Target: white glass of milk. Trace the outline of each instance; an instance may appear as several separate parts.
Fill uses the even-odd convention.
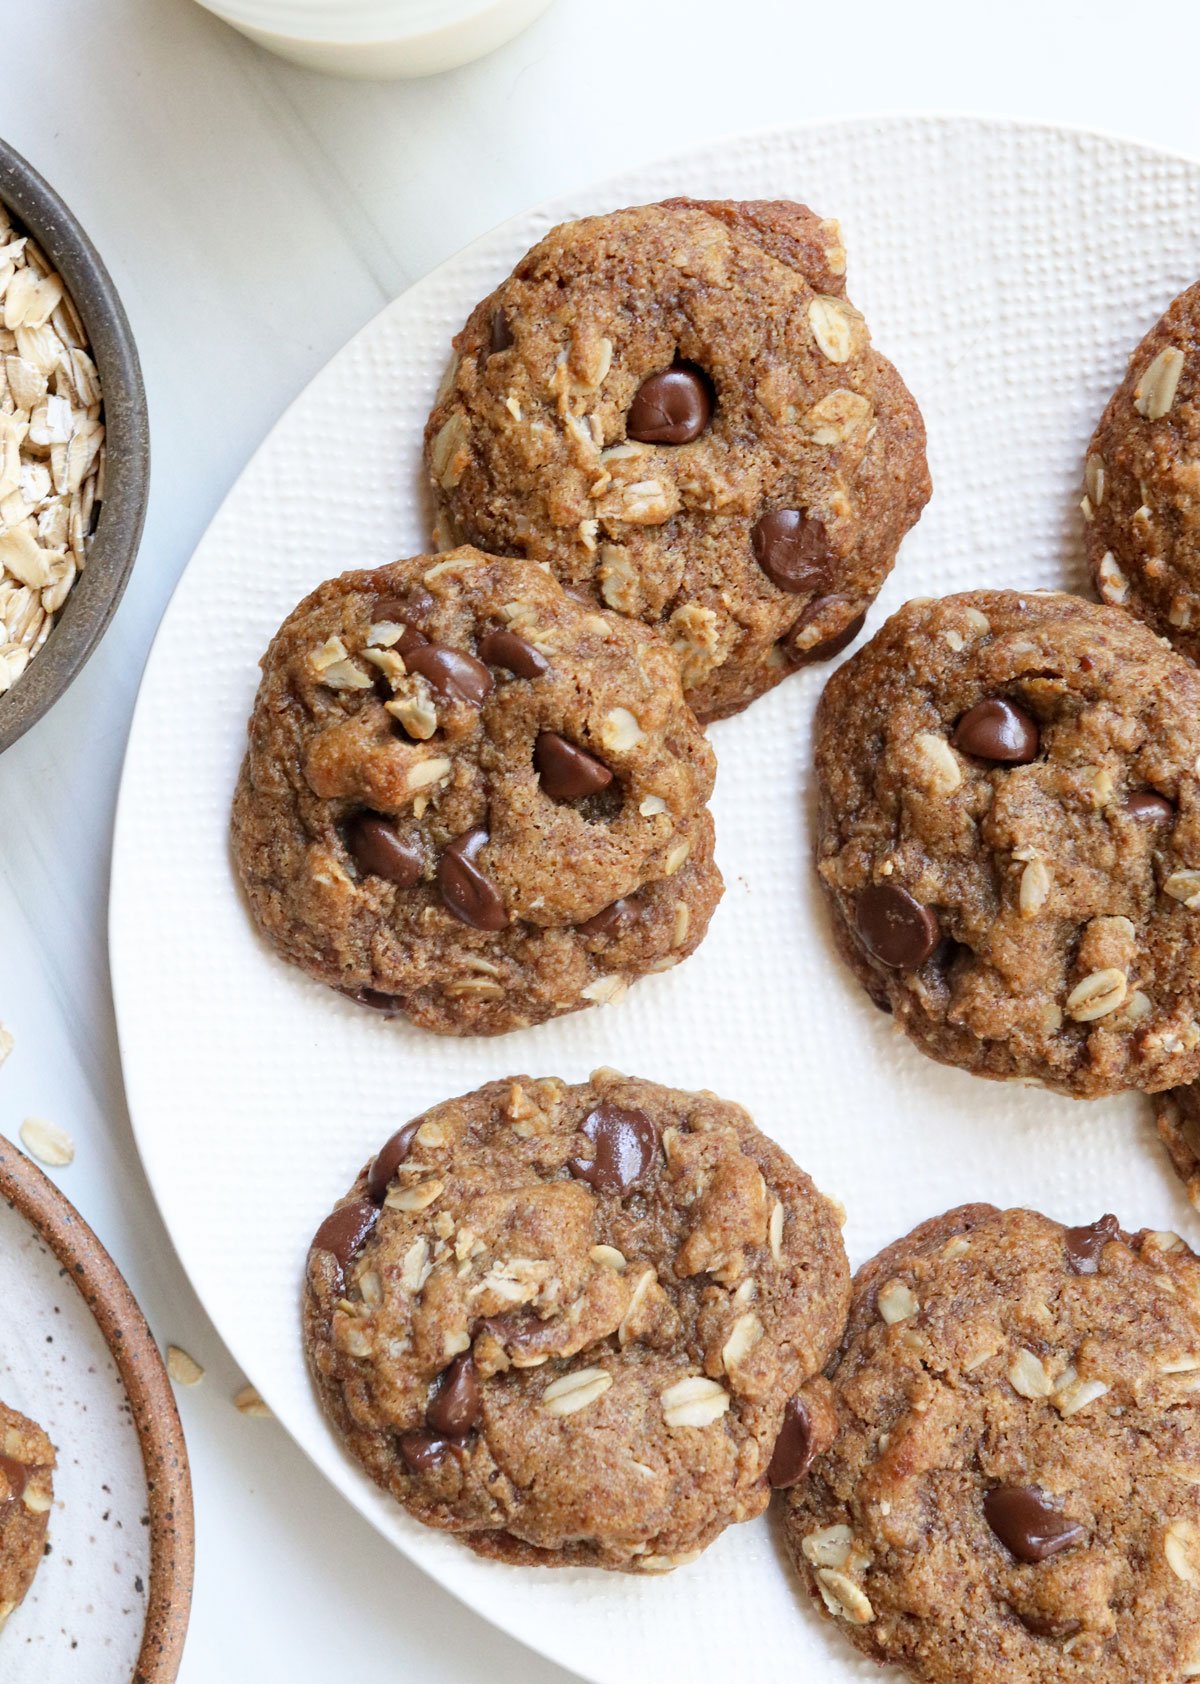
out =
[[[520,32],[548,7],[552,0],[199,0],[202,5],[268,49],[305,66],[347,76],[374,79],[428,75],[446,70],[487,54]]]

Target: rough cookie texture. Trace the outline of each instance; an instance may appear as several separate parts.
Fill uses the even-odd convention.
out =
[[[52,1499],[52,1473],[56,1460],[54,1449],[45,1433],[33,1421],[0,1403],[0,1629],[25,1597],[42,1558]]]
[[[829,682],[818,709],[816,759],[820,798],[816,851],[820,877],[833,902],[839,945],[866,989],[926,1053],[982,1076],[1031,1078],[1081,1098],[1137,1087],[1156,1092],[1200,1073],[1200,674],[1130,616],[1062,594],[980,592],[909,603]]]
[[[833,653],[852,639],[930,493],[921,416],[894,368],[872,348],[864,319],[845,298],[845,257],[838,226],[791,202],[702,202],[676,200],[572,222],[554,229],[476,309],[455,341],[455,359],[426,428],[426,454],[443,538],[547,561],[562,580],[662,629],[680,658],[688,700],[703,719],[735,713],[798,666]]]
[[[1189,1202],[1200,1211],[1200,1088],[1193,1084],[1168,1091],[1155,1096],[1155,1115],[1158,1132],[1173,1168],[1186,1190]]]
[[[768,1500],[768,1472],[788,1402],[823,1365],[841,1335],[848,1298],[848,1271],[834,1207],[739,1107],[707,1093],[685,1093],[600,1070],[584,1085],[516,1076],[436,1107],[395,1135],[318,1233],[309,1256],[304,1321],[307,1354],[326,1410],[355,1458],[421,1521],[458,1533],[478,1552],[511,1561],[661,1571],[689,1560],[729,1524],[761,1513]]]
[[[714,782],[714,757],[682,697],[676,659],[646,628],[574,601],[535,563],[491,558],[465,547],[439,559],[424,557],[327,581],[291,613],[267,652],[233,813],[233,851],[255,920],[281,955],[336,988],[441,1033],[493,1034],[619,997],[631,979],[675,964],[698,946],[721,892],[706,801]]]
[[[856,1278],[848,1332],[831,1375],[841,1431],[788,1501],[787,1536],[793,1560],[813,1593],[858,1649],[934,1684],[1003,1679],[1019,1684],[1173,1684],[1200,1672],[1200,1264],[1176,1234],[1123,1234],[1114,1216],[1075,1230],[1030,1212],[976,1204],[928,1222],[868,1264]]]
[[[1086,461],[1084,502],[1089,560],[1099,594],[1108,603],[1126,607],[1193,660],[1200,659],[1200,286],[1199,282],[1178,297],[1132,355],[1125,380],[1109,402],[1090,445]]]

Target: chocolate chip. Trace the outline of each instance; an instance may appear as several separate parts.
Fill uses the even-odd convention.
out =
[[[399,624],[403,629],[398,642],[391,647],[405,657],[411,650],[428,642],[428,638],[419,628],[418,622],[426,618],[435,606],[433,596],[422,587],[404,596],[384,597],[377,600],[374,607],[373,617],[376,622]]]
[[[321,1224],[310,1245],[310,1251],[322,1251],[332,1254],[338,1266],[339,1288],[343,1283],[344,1273],[372,1231],[378,1219],[379,1211],[376,1205],[366,1200],[355,1200],[339,1207]]]
[[[502,897],[496,887],[475,863],[476,857],[489,841],[488,831],[480,827],[464,833],[447,845],[438,866],[438,884],[442,899],[448,910],[463,922],[477,929],[496,931],[506,928],[509,922]]]
[[[409,670],[424,676],[437,692],[447,698],[479,706],[495,686],[487,666],[473,655],[438,644],[431,643],[415,649],[404,656]]]
[[[751,538],[756,561],[769,580],[784,592],[797,593],[818,587],[825,579],[834,556],[823,523],[802,509],[779,509],[764,514],[753,528]]]
[[[1086,1531],[1080,1523],[1071,1520],[1051,1505],[1042,1491],[1035,1487],[1001,1485],[988,1492],[983,1503],[985,1517],[993,1533],[1015,1558],[1024,1562],[1039,1563],[1080,1541]]]
[[[1058,1617],[1037,1613],[1014,1610],[1023,1626],[1033,1635],[1046,1638],[1059,1639],[1071,1637],[1078,1633],[1081,1628],[1080,1620],[1070,1617]]]
[[[376,1156],[369,1171],[366,1190],[369,1198],[378,1206],[382,1204],[390,1184],[401,1164],[407,1159],[417,1132],[421,1124],[421,1118],[405,1125],[390,1137]]]
[[[592,1159],[570,1159],[567,1166],[571,1173],[603,1194],[623,1194],[636,1184],[647,1172],[656,1159],[659,1149],[658,1131],[649,1116],[640,1109],[624,1109],[614,1105],[602,1104],[590,1113],[581,1124],[579,1131],[595,1146]]]
[[[808,1472],[817,1453],[810,1417],[804,1401],[799,1397],[793,1397],[787,1402],[782,1425],[767,1472],[768,1482],[773,1489],[785,1489],[795,1485]]]
[[[696,439],[709,423],[713,409],[713,393],[708,377],[698,368],[688,363],[678,363],[669,368],[650,375],[640,385],[629,408],[626,424],[626,437],[641,442],[681,446]]]
[[[432,1431],[450,1439],[464,1439],[478,1421],[482,1405],[482,1394],[470,1351],[458,1355],[442,1375],[436,1392],[426,1409],[426,1423]]]
[[[362,873],[381,877],[403,888],[413,887],[421,878],[423,861],[420,849],[413,841],[403,838],[392,821],[380,815],[364,812],[353,817],[347,828],[346,839],[348,850]]]
[[[23,1497],[28,1481],[28,1468],[24,1463],[4,1453],[0,1453],[0,1476],[5,1486],[5,1495],[0,1500],[0,1513]]]
[[[501,667],[524,679],[534,679],[550,671],[549,662],[537,649],[508,629],[496,629],[486,634],[478,643],[478,655],[488,664]]]
[[[979,702],[961,717],[952,736],[953,744],[963,752],[979,758],[1007,764],[1026,764],[1032,762],[1039,752],[1040,734],[1037,722],[1025,709],[1003,698],[993,697]]]
[[[1135,820],[1149,823],[1172,822],[1177,814],[1175,804],[1167,797],[1152,789],[1147,788],[1131,791],[1125,802],[1125,812]]]
[[[554,800],[571,801],[597,793],[613,782],[613,773],[602,761],[553,731],[541,731],[537,737],[534,752],[534,765],[539,775],[543,791]]]
[[[865,623],[866,609],[855,615],[840,631],[809,647],[801,647],[798,642],[800,634],[815,620],[833,611],[835,606],[846,608],[850,606],[850,598],[834,594],[817,598],[811,603],[782,640],[783,653],[792,665],[800,667],[829,659],[842,651],[859,635]]]
[[[618,899],[592,917],[577,926],[579,932],[587,936],[614,936],[640,921],[643,911],[643,903],[639,897],[631,896]]]
[[[892,969],[916,969],[928,960],[938,946],[940,931],[936,915],[902,886],[885,882],[867,886],[859,892],[856,905],[856,919],[859,936],[874,958]]]
[[[489,355],[503,353],[513,345],[514,340],[506,312],[501,306],[492,311],[489,330]]]
[[[1079,1275],[1092,1275],[1098,1272],[1102,1251],[1107,1244],[1120,1237],[1120,1225],[1115,1215],[1106,1214],[1092,1224],[1068,1229],[1065,1235],[1067,1263],[1072,1272]]]
[[[342,990],[354,1001],[387,1015],[396,1016],[403,1010],[403,997],[368,988],[363,988],[356,990]]]
[[[414,1474],[420,1474],[434,1470],[440,1466],[451,1449],[447,1440],[425,1431],[415,1430],[400,1435],[398,1442],[401,1455],[409,1471]]]

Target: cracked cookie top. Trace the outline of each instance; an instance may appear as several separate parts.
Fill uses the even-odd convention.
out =
[[[28,1418],[0,1403],[0,1629],[25,1596],[43,1556],[53,1494],[52,1473],[56,1460],[54,1449],[44,1431]]]
[[[1132,354],[1126,377],[1109,402],[1090,445],[1085,466],[1084,512],[1089,562],[1101,599],[1134,613],[1194,661],[1200,656],[1200,286],[1199,282],[1177,298]]]
[[[855,1280],[849,1327],[831,1376],[839,1433],[787,1500],[787,1539],[796,1566],[820,1604],[858,1648],[931,1684],[1020,1683],[1162,1684],[1200,1672],[1200,1263],[1176,1234],[1124,1233],[1113,1215],[1074,1229],[1030,1212],[969,1205],[925,1224],[865,1266]]]
[[[797,1453],[795,1418],[824,1421],[820,1381],[810,1409],[803,1391],[841,1335],[848,1295],[848,1273],[836,1209],[736,1104],[598,1070],[585,1085],[517,1076],[432,1108],[392,1136],[317,1234],[309,1256],[304,1318],[306,1349],[325,1407],[352,1454],[421,1521],[459,1533],[479,1552],[513,1561],[661,1571],[690,1558],[730,1523],[759,1514],[769,1500],[768,1470],[782,1438],[772,1481],[787,1484]]]
[[[921,415],[893,367],[873,350],[863,318],[845,298],[845,255],[837,225],[792,202],[703,202],[675,200],[568,223],[553,230],[477,308],[455,340],[454,361],[426,428],[426,454],[443,538],[548,562],[558,577],[619,611],[661,627],[680,659],[688,699],[702,719],[735,713],[801,664],[833,654],[851,640],[929,494]]]
[[[706,803],[715,777],[713,755],[683,698],[675,658],[648,629],[575,601],[536,563],[497,559],[465,548],[337,578],[319,587],[287,618],[267,653],[233,814],[234,855],[256,921],[276,948],[319,980],[441,1033],[496,1033],[617,997],[632,977],[673,965],[698,945],[721,891]]]
[[[1081,1098],[1135,1088],[1153,1091],[1193,1079],[1200,1065],[1200,674],[1129,615],[1062,594],[979,592],[909,603],[832,678],[818,706],[815,765],[820,794],[816,847],[819,875],[833,902],[839,945],[871,995],[929,1055],[984,1076],[1031,1078]]]

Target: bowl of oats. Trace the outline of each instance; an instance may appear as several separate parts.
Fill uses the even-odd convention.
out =
[[[56,192],[22,157],[0,140],[0,753],[35,723],[67,689],[98,644],[119,602],[135,558],[143,524],[149,484],[149,445],[145,393],[131,329],[111,278],[87,235]]]

